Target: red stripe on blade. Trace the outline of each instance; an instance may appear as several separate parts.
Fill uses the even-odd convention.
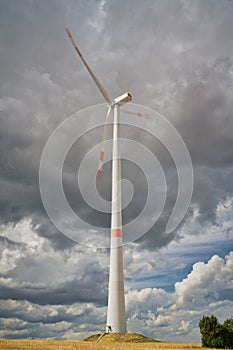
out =
[[[70,32],[68,28],[65,28],[67,35],[71,38],[72,37]]]
[[[100,178],[102,178],[102,170],[100,169],[98,169],[97,173],[97,177]]]
[[[82,57],[81,53],[76,45],[75,46],[76,51],[80,57]]]
[[[103,161],[104,157],[104,152],[102,150],[100,153],[100,160]]]

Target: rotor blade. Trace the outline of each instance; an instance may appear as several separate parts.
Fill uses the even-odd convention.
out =
[[[121,108],[121,112],[133,115],[135,115],[141,118],[150,119],[150,116],[147,114],[142,113],[138,112],[131,111]]]
[[[111,101],[106,91],[95,75],[92,71],[83,57],[74,40],[71,34],[71,33],[68,28],[65,28],[66,32],[77,53],[81,59],[84,65],[94,81],[97,87],[107,103],[110,104],[111,104]]]
[[[104,161],[105,141],[106,143],[108,133],[109,125],[109,119],[113,108],[109,107],[106,115],[104,127],[102,143],[101,148],[99,162],[97,173],[97,177],[100,178],[102,177],[102,168]]]

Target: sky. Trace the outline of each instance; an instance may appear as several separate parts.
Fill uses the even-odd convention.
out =
[[[128,91],[132,94],[134,104],[130,108],[141,113],[149,113],[152,121],[121,115],[130,125],[122,125],[122,137],[138,143],[122,145],[123,160],[122,164],[124,204],[123,225],[133,222],[141,234],[135,238],[129,233],[128,244],[124,245],[125,290],[128,331],[141,333],[159,340],[182,342],[200,342],[198,323],[203,315],[216,315],[221,322],[232,316],[233,304],[233,185],[233,115],[233,52],[232,43],[233,21],[233,0],[147,0],[141,1],[125,0],[49,0],[0,0],[0,210],[0,338],[36,338],[81,339],[105,329],[109,263],[109,251],[104,244],[103,227],[107,233],[110,222],[109,203],[104,202],[101,211],[86,202],[81,189],[86,190],[90,200],[94,198],[92,187],[95,177],[106,109],[101,96],[79,60],[65,33],[65,27],[69,27],[87,61],[112,97]],[[191,157],[193,169],[193,189],[191,201],[182,221],[171,232],[167,232],[166,227],[180,189],[186,194],[185,182],[179,182],[178,170],[185,174],[187,164],[181,161],[178,168],[172,152],[178,151],[177,145],[170,150],[159,138],[170,134],[159,123],[159,115],[163,116],[182,138]],[[40,160],[47,142],[55,130],[59,131],[52,155],[58,157],[47,167],[48,185],[45,192],[52,193],[54,214],[72,234],[63,234],[49,217],[42,202],[39,185]],[[76,136],[65,156],[62,172],[62,181],[65,196],[72,210],[82,220],[76,225],[56,200],[56,162],[63,150],[63,142],[69,141]],[[110,161],[104,165],[104,177],[96,186],[102,199],[110,200]],[[86,156],[81,188],[78,187],[77,175]],[[138,224],[137,220],[149,197],[153,210],[145,211]],[[139,152],[132,151],[139,144]],[[107,153],[112,153],[108,143]],[[74,124],[69,124],[74,116]]]

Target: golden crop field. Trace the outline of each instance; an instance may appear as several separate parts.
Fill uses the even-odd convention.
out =
[[[119,350],[136,349],[146,350],[157,349],[178,349],[182,350],[189,349],[202,349],[200,344],[180,344],[159,342],[139,343],[128,343],[124,342],[116,343],[111,342],[107,343],[103,342],[74,341],[65,340],[0,340],[0,349],[3,350],[110,350],[115,349]]]

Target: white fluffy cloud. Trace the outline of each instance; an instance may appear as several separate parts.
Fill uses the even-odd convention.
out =
[[[82,338],[90,334],[101,331],[104,327],[106,314],[106,307],[101,305],[106,304],[108,256],[106,251],[95,251],[77,246],[61,252],[53,249],[46,238],[39,237],[31,225],[30,219],[21,222],[14,227],[10,225],[1,227],[2,249],[0,263],[2,274],[0,282],[4,297],[1,301],[0,315],[1,319],[1,337],[54,337],[63,339]],[[230,310],[233,304],[233,251],[223,259],[216,254],[206,263],[200,261],[194,264],[190,273],[180,282],[175,283],[173,292],[169,292],[161,288],[143,288],[143,283],[140,291],[127,286],[126,299],[128,331],[139,332],[158,339],[196,342],[200,341],[198,323],[203,314],[209,315],[213,313],[222,320],[231,316]],[[154,268],[170,266],[168,260],[162,253],[146,252],[138,253],[135,245],[125,247],[125,270],[128,284],[133,276],[150,274]],[[15,300],[7,298],[4,289],[14,296]],[[63,293],[63,299],[57,298],[56,293]],[[176,271],[178,265],[174,264],[172,271]],[[184,264],[180,268],[185,268]],[[104,297],[105,302],[101,301]]]
[[[14,338],[20,337],[53,338],[67,339],[80,338],[85,332],[85,336],[92,332],[92,333],[98,331],[101,327],[105,320],[105,308],[97,308],[93,303],[83,304],[74,303],[73,305],[46,305],[44,306],[31,303],[27,301],[1,300],[1,317],[0,321],[1,325],[1,330],[0,334],[1,338],[13,337]],[[11,316],[8,315],[10,311]]]
[[[84,253],[83,248],[75,244],[71,250],[58,251],[53,249],[48,239],[40,237],[33,228],[30,220],[23,220],[14,226],[11,225],[1,226],[1,255],[0,259],[1,273],[0,281],[2,297],[6,298],[10,295],[18,300],[26,298],[28,300],[44,304],[49,302],[56,303],[69,302],[70,297],[73,301],[78,300],[101,301],[105,300],[106,296],[107,270],[107,263],[106,265],[107,254],[103,254],[90,249],[86,248]],[[95,284],[95,290],[92,289]]]
[[[180,282],[175,284],[175,289],[174,293],[165,292],[164,290],[153,288],[144,289],[140,291],[129,291],[126,297],[127,307],[129,317],[128,324],[131,331],[136,329],[139,333],[142,330],[151,336],[170,341],[174,340],[186,342],[196,342],[200,341],[198,323],[202,316],[214,314],[219,318],[221,322],[228,317],[233,317],[231,312],[233,304],[233,252],[232,252],[223,259],[216,255],[211,258],[207,263],[199,262],[194,265],[190,274]]]
[[[176,305],[185,308],[191,304],[193,308],[199,308],[213,302],[227,299],[233,302],[233,251],[226,257],[226,261],[215,254],[207,263],[199,262],[194,265],[192,271],[187,278],[182,281],[175,284],[175,289],[177,298]]]

